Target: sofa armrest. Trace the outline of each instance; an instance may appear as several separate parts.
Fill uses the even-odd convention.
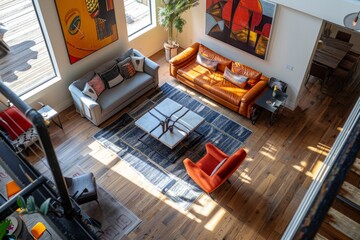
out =
[[[159,66],[157,63],[146,57],[141,53],[138,50],[134,49],[133,48],[134,55],[139,57],[143,57],[145,58],[144,65],[144,72],[145,72],[153,77],[153,78],[155,82],[157,86],[159,82],[158,72],[159,68]]]
[[[243,97],[241,101],[242,103],[246,103],[249,104],[253,102],[259,95],[259,94],[263,92],[266,87],[267,89],[267,82],[265,81],[259,81],[256,85],[251,88]]]
[[[101,108],[99,104],[97,102],[86,96],[82,97],[81,98],[82,108],[83,114],[86,118],[92,122],[97,126],[101,123]]]
[[[187,48],[176,56],[172,58],[169,62],[170,70],[170,75],[174,77],[176,77],[178,69],[194,59],[195,59],[198,52],[200,43],[195,42],[192,46],[191,46]]]
[[[77,88],[73,82],[68,88],[70,92],[74,102],[75,107],[77,112],[79,112],[82,117],[84,117],[82,106],[81,99],[82,97],[86,97],[85,96],[80,89]]]

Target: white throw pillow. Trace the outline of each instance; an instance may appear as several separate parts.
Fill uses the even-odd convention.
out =
[[[210,175],[211,176],[213,176],[217,171],[225,162],[227,159],[228,158],[224,158],[214,169]]]
[[[89,84],[90,83],[86,83],[84,88],[82,92],[86,95],[93,99],[95,101],[97,100],[98,96],[95,91]]]
[[[143,72],[144,65],[144,61],[145,59],[146,58],[142,57],[131,56],[131,59],[134,67],[137,72]]]

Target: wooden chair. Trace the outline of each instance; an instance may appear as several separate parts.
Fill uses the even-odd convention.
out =
[[[342,31],[338,31],[335,38],[345,42],[349,42],[351,38],[352,35],[348,33]]]
[[[51,234],[47,229],[45,225],[41,222],[37,222],[33,227],[31,230],[31,232],[32,236],[36,239],[40,239],[42,235],[47,231],[50,236],[52,240],[52,236]]]
[[[244,161],[247,154],[243,148],[241,148],[234,153],[233,155],[229,156],[223,152],[211,143],[206,143],[206,155],[202,158],[196,163],[192,162],[189,158],[186,158],[183,163],[189,176],[209,195],[226,181],[230,178],[230,177],[238,168],[243,161]]]
[[[310,75],[315,77],[323,81],[319,82],[321,83],[321,85],[325,82],[326,82],[329,77],[330,71],[330,70],[327,66],[314,62],[312,62],[310,70],[306,81],[305,86],[306,88],[309,79],[310,77]]]

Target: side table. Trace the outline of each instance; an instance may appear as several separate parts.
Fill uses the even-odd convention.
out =
[[[48,105],[44,105],[38,110],[37,110],[42,116],[43,117],[45,121],[49,121],[54,123],[57,126],[62,129],[64,129],[63,128],[60,117],[57,111],[56,111]],[[54,120],[55,117],[57,117],[57,121]]]
[[[250,120],[252,121],[252,124],[255,124],[260,115],[263,110],[268,110],[271,114],[270,121],[270,125],[273,125],[276,120],[283,109],[287,99],[288,95],[285,93],[281,91],[277,91],[276,96],[274,97],[272,96],[273,90],[272,88],[268,88],[262,95],[257,98],[252,108]]]

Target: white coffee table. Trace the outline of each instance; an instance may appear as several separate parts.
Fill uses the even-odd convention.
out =
[[[204,120],[204,118],[195,113],[183,106],[168,98],[167,98],[146,113],[135,122],[135,125],[171,149],[175,148],[179,143],[193,132]]]

